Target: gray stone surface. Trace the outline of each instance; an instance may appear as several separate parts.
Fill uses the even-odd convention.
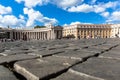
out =
[[[90,52],[86,50],[84,50],[82,49],[77,51],[69,50],[59,54],[53,55],[55,56],[59,56],[57,57],[61,56],[62,58],[62,56],[67,58],[78,59],[83,59],[83,58],[95,55],[97,53],[91,52]]]
[[[60,75],[55,78],[49,80],[99,80],[93,77],[85,76],[85,75],[74,72],[71,70],[68,71]]]
[[[27,41],[23,41],[7,42],[0,43],[0,76],[0,80],[14,80],[13,78],[16,75],[12,73],[13,71],[17,72],[17,73],[22,75],[22,76],[18,76],[16,77],[20,80],[24,80],[23,79],[22,77],[23,76],[28,79],[26,80],[40,80],[38,79],[51,80],[91,80],[119,80],[120,78],[120,68],[119,70],[120,64],[120,53],[119,55],[120,49],[120,38],[115,38],[117,39],[90,39],[70,40],[71,39],[63,40],[44,40],[40,41],[40,40]],[[5,71],[5,74],[9,75],[13,77],[5,76],[3,72]],[[7,67],[2,67],[5,66]]]
[[[33,55],[37,55],[41,57],[54,55],[55,54],[59,54],[65,52],[65,50],[61,49],[58,49],[54,50],[34,50],[34,52],[30,53],[27,54]]]
[[[86,74],[91,76],[96,77],[107,80],[119,80],[120,79],[120,75],[119,72],[120,74],[120,69],[118,69],[120,66],[120,61],[118,60],[116,60],[112,59],[114,60],[109,59],[99,58],[90,58],[90,59],[83,63],[75,66],[71,68],[73,69],[73,70],[78,72]]]
[[[83,49],[84,50],[95,53],[100,53],[106,49],[97,48],[93,48],[92,47]]]
[[[109,51],[104,53],[105,54],[102,54],[98,57],[104,58],[115,59],[119,59],[120,61],[120,49],[113,49]]]
[[[27,50],[13,50],[15,51],[11,50],[13,51],[9,50],[6,50],[0,54],[3,54],[3,57],[5,55],[9,55],[22,54],[26,54],[34,52],[35,51]]]
[[[0,80],[18,80],[13,73],[6,68],[2,66],[0,66]]]
[[[41,58],[43,59],[41,60],[48,61],[53,63],[57,63],[65,65],[71,66],[81,61],[81,60],[74,59],[63,57],[50,56],[50,57]]]
[[[10,62],[23,60],[29,59],[38,58],[38,56],[32,55],[22,54],[18,54],[16,55],[4,56],[0,56],[0,64],[7,63],[5,62],[9,63]]]
[[[0,53],[5,51],[4,50],[4,49],[0,48]]]
[[[47,57],[49,58],[39,59],[28,60],[22,61],[18,61],[20,62],[15,63],[14,67],[16,71],[24,76],[29,80],[37,80],[46,78],[46,80],[50,78],[49,77],[56,74],[61,72],[66,69],[73,64],[75,64],[76,61],[71,59],[59,58],[51,57]]]

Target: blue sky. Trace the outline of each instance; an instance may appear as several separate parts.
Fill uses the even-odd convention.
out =
[[[71,25],[80,23],[81,24],[97,24],[114,23],[120,23],[120,0],[0,0],[0,26],[3,27],[7,27],[8,25],[13,28],[16,28],[33,27],[36,25],[46,25],[50,23],[54,24],[55,25],[63,25],[61,26],[67,25]]]

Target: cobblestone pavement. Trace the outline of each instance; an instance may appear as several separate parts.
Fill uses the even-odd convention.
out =
[[[40,41],[20,41],[12,42],[0,43],[0,80],[120,80],[120,39],[115,39],[92,39],[72,40],[60,40]]]

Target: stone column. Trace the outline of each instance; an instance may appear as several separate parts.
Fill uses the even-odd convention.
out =
[[[33,32],[31,32],[31,39],[33,39]]]
[[[29,35],[30,41],[31,39],[31,33],[30,31]]]
[[[45,34],[45,40],[47,40],[47,31]]]
[[[52,39],[51,30],[49,32],[49,39],[51,40]]]
[[[32,32],[32,41],[34,38],[34,32]]]
[[[41,32],[39,32],[39,38],[41,41]]]
[[[53,30],[51,31],[52,35],[52,39],[54,39],[54,31]]]
[[[22,32],[20,32],[20,41],[22,38]]]
[[[51,30],[51,39],[55,39],[55,35],[54,30]]]
[[[31,41],[33,36],[31,31],[30,35]]]
[[[44,40],[44,32],[42,33],[42,37],[43,39],[41,40]]]
[[[42,31],[41,33],[41,41],[42,39]]]
[[[43,32],[41,32],[41,40],[43,40]]]
[[[40,31],[39,33],[39,40],[40,38]]]
[[[16,32],[14,33],[15,35],[15,41],[16,39]]]
[[[44,32],[43,33],[43,41],[45,39]]]
[[[18,40],[20,40],[20,32],[18,32]]]
[[[35,39],[35,32],[33,32],[33,39]]]
[[[26,32],[26,35],[28,41],[28,32]]]
[[[19,39],[21,39],[21,32],[19,32]]]
[[[39,32],[37,32],[37,39],[39,39]]]
[[[39,33],[39,40],[40,38],[40,31]]]
[[[51,31],[49,31],[49,39],[51,39]]]
[[[36,32],[35,36],[36,34],[36,41],[38,38],[38,33]]]
[[[44,41],[45,39],[45,31],[44,33]]]
[[[18,40],[18,32],[16,32],[16,40]]]
[[[29,37],[30,33],[28,31],[28,40],[30,39],[30,35]]]
[[[36,31],[35,33],[34,31],[35,41],[37,38]]]
[[[13,32],[11,30],[10,35],[10,39],[13,39]]]
[[[34,32],[34,39],[36,39],[36,32]]]
[[[39,39],[39,32],[37,32],[38,36],[37,35],[37,39]]]
[[[47,31],[47,40],[51,39],[50,38],[50,31]]]
[[[38,38],[38,32],[36,32],[36,41]]]

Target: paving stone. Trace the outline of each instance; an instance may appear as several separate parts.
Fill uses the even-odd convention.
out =
[[[6,68],[2,66],[0,66],[0,80],[18,80],[13,73]]]
[[[24,76],[29,80],[39,80],[43,79],[47,80],[51,77],[67,69],[69,69],[67,68],[71,66],[70,63],[71,65],[71,61],[73,65],[76,61],[76,60],[61,58],[49,57],[50,58],[38,59],[28,60],[16,62],[14,66],[15,70],[19,73]]]
[[[112,47],[108,45],[98,45],[96,46],[90,46],[90,48],[97,49],[106,50]]]
[[[105,53],[100,55],[99,57],[102,58],[106,58],[115,59],[119,59],[120,61],[120,52],[119,54],[120,50],[116,49],[118,50],[111,50],[107,52],[105,52]]]
[[[69,47],[69,46],[65,44],[63,45],[56,45],[47,47],[47,50],[51,50],[58,49],[63,49]]]
[[[90,47],[88,48],[86,48],[82,50],[86,50],[90,52],[96,53],[100,53],[106,49],[95,48],[94,46],[94,48]]]
[[[14,55],[4,56],[0,56],[0,64],[8,62],[8,63],[11,62],[16,61],[29,59],[38,58],[38,56],[33,55],[21,54],[16,54],[18,55]]]
[[[10,55],[21,54],[26,54],[34,52],[35,51],[29,50],[13,50],[15,51],[11,50],[13,51],[9,50],[6,50],[0,54],[6,55]]]
[[[70,46],[64,49],[71,50],[78,50],[84,48],[80,46]],[[85,46],[84,45],[84,47],[85,47]]]
[[[120,50],[120,45],[116,46],[118,47],[113,48],[113,50]]]
[[[1,48],[0,49],[0,53],[4,52],[5,50]]]
[[[96,78],[83,75],[80,74],[75,72],[71,71],[71,68],[70,70],[60,75],[55,78],[49,80],[98,80],[100,79],[96,79]]]
[[[50,56],[48,57],[42,58],[42,60],[46,60],[53,63],[65,64],[71,66],[81,61],[82,60],[75,60],[70,58],[62,57]]]
[[[29,80],[35,80],[41,78],[41,79],[46,77],[48,77],[44,80],[48,80],[49,77],[46,76],[49,76],[54,75],[66,69],[70,66],[75,64],[79,62],[84,58],[90,56],[97,54],[95,53],[99,53],[102,51],[109,49],[109,51],[106,51],[102,54],[100,54],[99,58],[89,59],[85,62],[74,67],[68,70],[70,70],[54,78],[54,80],[99,80],[105,79],[108,80],[119,80],[120,73],[119,69],[120,65],[119,63],[120,57],[119,58],[120,44],[120,39],[85,39],[75,40],[71,40],[67,39],[69,40],[51,40],[47,41],[43,40],[42,41],[38,40],[26,41],[18,41],[12,42],[0,43],[0,64],[7,62],[17,61],[14,66],[16,71],[21,74],[25,76]],[[119,46],[115,47],[114,46],[118,44]],[[32,59],[34,58],[39,58],[37,59]],[[109,48],[113,47],[112,48],[112,49]],[[92,58],[94,57],[89,57]],[[0,72],[1,74],[1,70]]]
[[[62,49],[58,49],[54,50],[47,50],[35,51],[32,53],[28,53],[31,55],[37,55],[41,57],[54,55],[55,54],[59,54],[64,52],[64,50]]]
[[[116,60],[112,59],[114,60],[110,59],[98,58],[91,58],[89,59],[85,62],[81,64],[77,65],[72,68],[73,70],[79,72],[79,73],[83,73],[93,77],[96,77],[107,80],[119,80],[120,78],[120,73],[119,75],[120,71],[120,68],[119,70],[120,64],[120,60]]]
[[[77,51],[69,50],[59,54],[53,55],[55,56],[59,56],[57,57],[61,56],[70,58],[75,59],[81,59],[82,60],[84,58],[95,55],[97,53],[91,52],[90,52],[86,50],[80,49],[82,50]]]

